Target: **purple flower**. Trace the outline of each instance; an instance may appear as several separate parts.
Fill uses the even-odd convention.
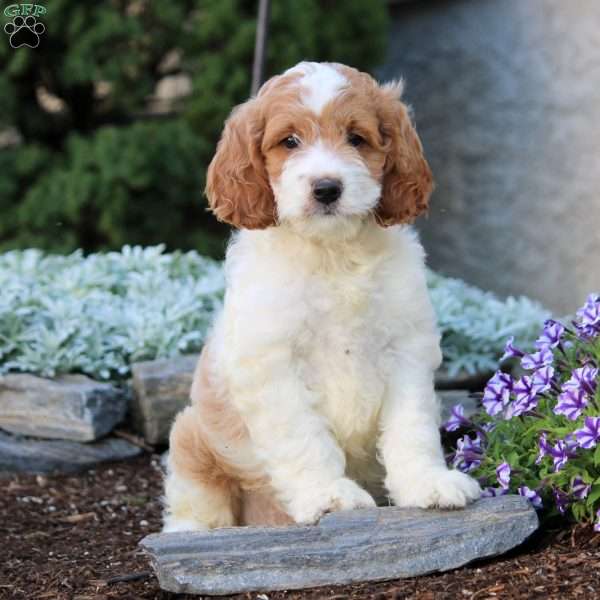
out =
[[[539,369],[543,367],[547,367],[553,363],[554,357],[551,348],[545,347],[532,354],[525,354],[521,359],[521,365],[524,369],[531,370]]]
[[[568,451],[566,445],[563,440],[559,440],[551,449],[551,455],[553,459],[554,472],[560,471],[565,465],[569,458]]]
[[[586,498],[591,488],[591,485],[586,484],[581,477],[577,476],[571,481],[571,490],[573,494],[577,499],[582,500]]]
[[[531,399],[527,397],[523,397],[516,400],[509,404],[506,410],[505,415],[505,419],[509,420],[514,417],[520,416],[536,408],[538,403],[538,401],[535,397]]]
[[[579,446],[578,442],[574,433],[570,433],[565,436],[564,441],[567,447],[567,451],[573,455],[575,454]]]
[[[458,430],[459,428],[470,424],[470,421],[464,417],[464,408],[462,404],[456,404],[451,410],[451,415],[447,422],[444,425],[444,429],[449,432]]]
[[[595,338],[600,332],[600,325],[591,326],[593,325],[582,325],[574,321],[573,320],[573,325],[577,331],[577,335],[580,339],[584,341],[588,341]]]
[[[576,451],[578,447],[578,442],[573,434],[569,434],[562,440],[558,440],[556,444],[552,446],[548,441],[546,433],[542,433],[538,441],[539,453],[535,463],[540,464],[544,456],[549,456],[553,458],[554,472],[560,471],[565,465],[569,458],[576,456]]]
[[[523,376],[513,385],[513,391],[517,400],[525,400],[529,401],[533,400],[540,390],[540,386],[535,384],[532,376]]]
[[[550,444],[547,440],[547,433],[542,433],[538,441],[539,453],[537,458],[535,462],[536,464],[540,464],[543,457],[547,455],[551,455],[552,446]]]
[[[518,488],[518,494],[528,499],[535,508],[542,508],[543,504],[542,505],[542,500],[539,494],[534,490],[532,490],[526,486],[523,485]]]
[[[508,490],[506,489],[496,487],[496,488],[491,487],[487,487],[482,490],[480,497],[484,498],[487,497],[495,497],[504,495],[508,494]]]
[[[577,315],[582,325],[596,325],[600,323],[600,296],[592,292],[588,297],[583,307],[577,311]]]
[[[552,383],[552,379],[554,375],[554,368],[550,366],[546,366],[541,368],[537,370],[531,375],[532,381],[532,386],[536,389],[538,394],[544,393],[551,387]]]
[[[562,389],[563,391],[574,390],[580,390],[585,393],[592,395],[596,392],[599,369],[588,363],[583,366],[572,371],[571,378],[563,384]]]
[[[595,447],[597,442],[600,438],[600,417],[585,417],[584,422],[584,426],[574,432],[578,444],[581,448],[588,449]]]
[[[600,508],[596,513],[596,523],[595,523],[593,528],[595,532],[600,532]]]
[[[497,480],[501,488],[508,491],[510,481],[511,469],[510,465],[506,462],[502,462],[496,469]]]
[[[564,440],[558,440],[556,444],[550,448],[548,454],[553,458],[554,472],[560,471],[566,464],[569,458],[575,456],[573,445],[571,440],[568,441]]]
[[[457,440],[457,449],[453,459],[453,466],[463,472],[468,472],[476,468],[481,464],[481,460],[484,454],[484,450],[482,446],[482,440],[477,433],[473,439],[468,434]]]
[[[533,376],[524,376],[516,382],[513,387],[513,391],[515,395],[515,401],[508,405],[506,412],[505,418],[509,419],[516,416],[519,416],[536,408],[538,403],[537,395],[545,390],[545,386],[537,383]]]
[[[567,508],[569,504],[569,495],[558,488],[553,488],[552,492],[555,502],[556,506],[558,510],[561,514],[565,514]]]
[[[525,353],[514,346],[514,336],[511,336],[508,340],[505,346],[503,355],[500,359],[500,363],[501,362],[509,358],[513,358],[514,357],[519,358],[523,357]]]
[[[513,385],[513,381],[510,375],[498,370],[488,382],[484,391],[482,402],[486,411],[490,416],[494,416],[501,412],[508,403],[510,398],[510,394]]]
[[[577,420],[588,403],[588,399],[585,393],[580,389],[568,389],[559,395],[557,405],[553,408],[553,412],[558,415],[563,415],[570,420]]]
[[[576,313],[579,320],[575,325],[581,338],[586,339],[592,338],[596,336],[600,333],[600,297],[596,294],[590,294],[587,299],[585,305]]]
[[[539,349],[548,348],[553,348],[558,346],[564,333],[565,329],[562,324],[552,319],[549,319],[544,322],[544,328],[542,333],[535,343],[535,347]]]

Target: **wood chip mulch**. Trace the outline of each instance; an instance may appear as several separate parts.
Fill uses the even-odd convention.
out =
[[[147,455],[128,462],[104,466],[77,476],[13,476],[0,480],[0,599],[29,600],[174,599],[174,595],[161,591],[144,555],[137,547],[138,541],[147,534],[160,529],[160,509],[161,477],[158,455]],[[594,533],[589,526],[562,526],[547,527],[523,546],[508,555],[447,573],[410,579],[303,591],[248,594],[236,597],[261,600],[334,598],[354,598],[436,600],[440,599],[486,600],[494,598],[586,599],[600,598],[600,535]],[[178,596],[183,599],[196,596]]]

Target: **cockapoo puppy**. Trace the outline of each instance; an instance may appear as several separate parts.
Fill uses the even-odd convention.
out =
[[[379,85],[368,75],[341,64],[304,62],[267,82],[256,96],[232,111],[208,172],[206,192],[213,212],[219,219],[239,228],[227,250],[225,301],[200,358],[191,390],[192,404],[178,416],[172,428],[165,491],[165,532],[251,524],[315,523],[325,512],[375,506],[375,499],[386,498],[403,507],[462,507],[479,496],[479,485],[466,474],[446,468],[439,433],[439,410],[432,379],[441,359],[438,330],[426,286],[423,249],[409,224],[427,208],[433,179],[397,83]]]

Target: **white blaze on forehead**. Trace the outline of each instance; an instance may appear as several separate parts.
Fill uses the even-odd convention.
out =
[[[299,83],[303,89],[301,96],[301,100],[304,105],[318,115],[325,105],[332,100],[339,94],[340,90],[348,84],[348,80],[337,70],[332,66],[328,64],[309,62],[302,62],[287,71],[286,73],[302,73]]]

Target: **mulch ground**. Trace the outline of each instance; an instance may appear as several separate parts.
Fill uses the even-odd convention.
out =
[[[139,599],[174,599],[175,595],[161,591],[145,557],[136,544],[147,534],[160,529],[160,509],[161,477],[158,455],[147,455],[129,462],[104,466],[79,476],[14,476],[0,482],[0,598],[14,600],[58,599],[62,600]],[[505,557],[487,561],[447,573],[411,579],[293,592],[247,594],[236,598],[278,599],[315,598],[390,598],[428,600],[460,598],[464,600],[499,598],[587,599],[600,597],[600,535],[595,535],[589,527],[563,525],[558,528],[547,527],[536,535],[525,545]]]

